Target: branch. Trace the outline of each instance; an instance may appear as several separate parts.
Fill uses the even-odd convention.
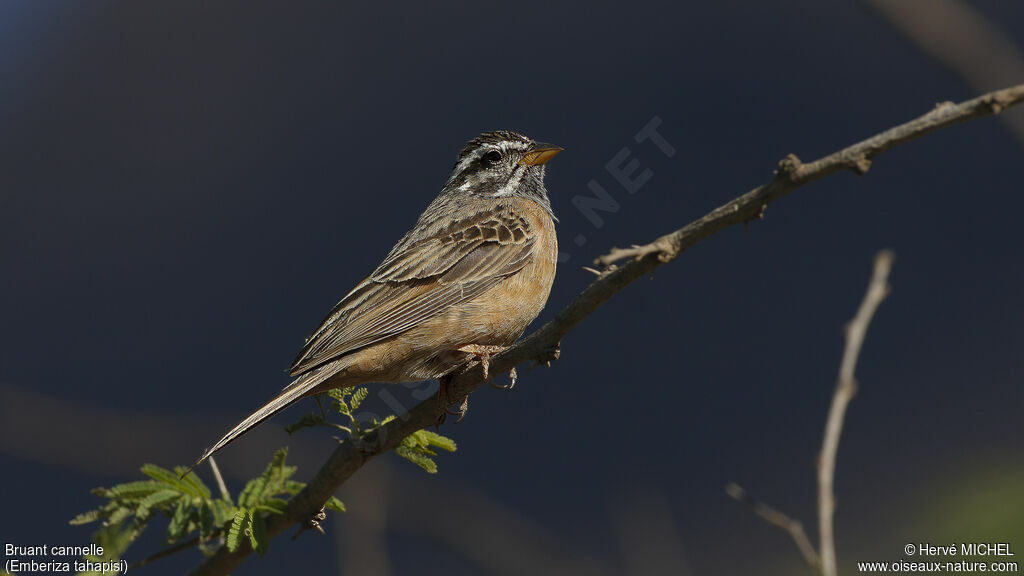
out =
[[[699,241],[728,226],[761,218],[767,204],[780,198],[797,188],[838,171],[849,170],[861,175],[867,172],[874,157],[889,149],[943,128],[972,119],[997,113],[1024,100],[1024,84],[988,93],[957,105],[947,102],[942,103],[926,114],[820,159],[804,164],[792,153],[781,161],[775,176],[771,181],[734,200],[686,226],[645,245],[626,249],[614,249],[608,254],[595,259],[595,264],[607,266],[626,257],[648,263],[656,253],[658,262],[668,262]]]
[[[836,576],[837,572],[835,550],[833,521],[835,505],[835,500],[833,488],[837,451],[846,409],[856,392],[855,367],[871,320],[880,303],[888,294],[890,289],[887,281],[894,255],[888,251],[881,251],[875,258],[873,275],[863,301],[854,318],[846,328],[846,343],[839,373],[837,385],[826,422],[823,444],[818,463],[818,506],[821,567],[824,576]]]
[[[609,265],[623,257],[602,257],[597,261],[607,268],[551,321],[490,362],[491,373],[505,372],[519,364],[530,361],[544,363],[557,357],[559,341],[581,321],[629,284],[676,257],[690,246],[724,228],[760,217],[766,205],[798,187],[840,170],[852,169],[862,174],[867,171],[871,158],[888,149],[928,133],[969,119],[997,113],[1024,100],[1024,84],[990,93],[958,105],[945,103],[919,118],[811,163],[803,164],[793,154],[783,160],[772,181],[716,209],[700,219],[652,243],[656,248],[617,267]],[[397,446],[403,438],[418,430],[435,424],[443,411],[434,398],[429,398],[384,426],[368,434],[358,443],[348,440],[340,444],[304,490],[291,499],[284,513],[267,518],[267,535],[272,538],[296,523],[307,523],[338,488],[362,466],[376,456]],[[192,573],[198,575],[229,574],[253,551],[242,545],[232,553],[223,546]],[[483,383],[481,366],[475,364],[456,373],[449,384],[449,397],[463,397]]]
[[[775,526],[788,533],[798,548],[806,563],[816,572],[821,570],[820,558],[804,531],[802,523],[775,509],[751,497],[742,487],[735,483],[731,483],[726,486],[726,493],[738,502],[747,506],[751,512],[759,517],[769,524]]]
[[[855,317],[846,327],[846,344],[841,362],[838,382],[827,419],[822,449],[818,464],[818,480],[820,555],[809,541],[800,522],[773,508],[750,497],[743,488],[733,482],[726,486],[726,492],[737,501],[747,505],[753,513],[768,523],[789,533],[806,561],[815,571],[825,576],[837,576],[833,528],[833,519],[835,504],[833,487],[836,455],[846,409],[856,392],[855,367],[870,322],[881,301],[888,295],[890,289],[887,280],[894,257],[892,252],[883,250],[876,255],[873,275],[866,294]]]

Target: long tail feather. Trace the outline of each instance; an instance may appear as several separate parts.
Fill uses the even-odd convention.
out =
[[[277,396],[243,420],[203,454],[188,470],[185,474],[186,475],[216,452],[266,420],[283,410],[307,394],[330,377],[335,374],[337,370],[332,370],[329,364],[298,377]]]

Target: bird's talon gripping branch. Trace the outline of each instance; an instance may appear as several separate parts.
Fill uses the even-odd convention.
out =
[[[436,423],[437,427],[444,423],[448,414],[458,416],[456,423],[461,422],[468,410],[468,395],[463,396],[458,408],[454,410],[450,409],[452,403],[450,385],[452,379],[452,375],[446,375],[439,378],[438,379],[440,385],[437,394],[437,401],[441,412]]]
[[[450,383],[452,379],[452,375],[445,375],[438,378],[439,386],[436,396],[438,407],[442,412],[447,412],[448,408],[452,403],[450,396]],[[442,422],[443,420],[443,413],[442,415]]]
[[[541,351],[534,360],[534,363],[530,366],[533,367],[543,365],[550,368],[552,362],[556,360],[560,357],[560,343],[557,343]]]
[[[459,406],[456,410],[452,410],[448,408],[445,409],[445,413],[451,415],[458,416],[456,423],[461,422],[468,410],[468,395],[463,397],[463,398]]]
[[[515,385],[517,381],[517,372],[515,367],[512,367],[509,371],[510,384],[504,385],[497,384],[493,381],[489,382],[492,387],[499,390],[511,390]]]
[[[457,349],[457,350],[471,354],[476,357],[482,366],[484,382],[489,379],[489,363],[490,357],[504,351],[508,348],[504,346],[468,344]]]

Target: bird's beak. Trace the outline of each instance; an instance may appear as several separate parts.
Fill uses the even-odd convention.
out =
[[[564,149],[556,145],[541,143],[535,143],[531,150],[518,162],[518,164],[530,166],[535,166],[544,164]]]

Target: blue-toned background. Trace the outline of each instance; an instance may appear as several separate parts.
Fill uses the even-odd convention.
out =
[[[93,528],[67,526],[69,518],[100,503],[88,489],[134,478],[141,463],[184,464],[288,382],[283,370],[329,308],[376,265],[439,190],[462,143],[484,130],[509,129],[564,146],[547,178],[565,255],[542,322],[566,304],[592,279],[581,267],[612,247],[648,241],[765,182],[787,152],[811,160],[951,101],[1023,80],[1024,3],[972,0],[967,10],[1008,37],[960,38],[977,21],[961,18],[945,28],[930,8],[910,15],[962,68],[937,59],[864,2],[733,2],[528,3],[0,2],[0,287],[0,543],[85,545]],[[1024,550],[1024,424],[1024,271],[1020,230],[1024,207],[1024,134],[1020,112],[957,126],[887,153],[863,177],[836,174],[768,207],[765,220],[722,232],[623,292],[570,333],[553,368],[524,371],[511,394],[481,388],[464,423],[441,429],[460,444],[432,477],[392,454],[374,461],[338,492],[351,511],[327,521],[327,537],[279,538],[264,559],[249,559],[238,573],[707,575],[799,573],[802,562],[788,539],[728,499],[722,488],[731,480],[803,521],[815,539],[815,459],[842,349],[842,330],[861,300],[876,250],[896,251],[892,296],[879,309],[859,364],[860,391],[850,407],[837,468],[837,540],[841,571],[853,574],[856,561],[899,560],[906,542],[990,539]],[[233,492],[285,443],[306,480],[335,444],[327,432],[307,431],[289,439],[281,428],[314,406],[307,400],[230,447],[218,458]],[[628,194],[604,167],[624,146],[653,176],[636,194]],[[597,225],[572,203],[597,181],[619,205]],[[199,552],[189,551],[144,569],[149,574],[180,574],[199,562]],[[633,136],[656,116],[673,157]],[[129,563],[162,548],[159,525],[129,552]],[[411,405],[410,389],[387,388],[400,403]],[[367,408],[386,414],[388,405],[372,393]]]

